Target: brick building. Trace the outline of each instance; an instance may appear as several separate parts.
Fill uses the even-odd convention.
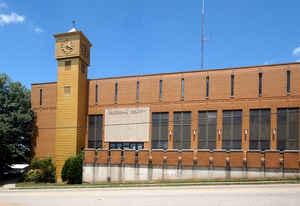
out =
[[[32,106],[36,114],[36,121],[37,131],[34,143],[35,155],[39,157],[54,157],[59,175],[64,162],[68,157],[77,154],[82,148],[161,149],[191,149],[195,151],[199,149],[240,149],[244,151],[251,150],[299,150],[299,139],[300,75],[300,63],[292,63],[233,68],[132,76],[94,79],[87,79],[88,67],[90,63],[90,50],[91,44],[81,31],[73,30],[69,32],[55,35],[56,41],[56,58],[58,62],[58,73],[57,82],[32,84]]]

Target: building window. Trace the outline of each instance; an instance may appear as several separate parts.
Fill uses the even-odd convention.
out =
[[[209,149],[211,150],[216,149],[216,139],[217,119],[217,111],[199,111],[198,116],[198,149]]]
[[[235,77],[233,73],[231,76],[231,97],[235,96],[234,95],[234,79]]]
[[[66,96],[70,96],[71,94],[71,86],[64,86],[64,95]]]
[[[136,101],[139,101],[140,95],[140,81],[137,81],[136,90]]]
[[[162,98],[163,92],[162,94],[163,90],[163,80],[160,80],[159,89],[159,98],[161,102]]]
[[[88,148],[101,148],[102,146],[102,135],[103,119],[103,115],[89,115],[88,118]]]
[[[65,61],[65,71],[70,71],[71,69],[71,61]]]
[[[259,89],[258,87],[259,96],[262,96],[262,74],[260,71],[259,76]]]
[[[86,67],[84,63],[82,63],[81,66],[81,71],[84,75],[86,68]]]
[[[242,110],[230,110],[226,111],[223,111],[223,129],[222,144],[222,148],[227,150],[232,149],[241,149],[242,137]]]
[[[288,95],[290,92],[290,76],[291,72],[289,71],[287,71],[287,83],[286,88]]]
[[[265,150],[270,148],[270,109],[253,109],[251,110],[250,111],[250,149],[259,150]]]
[[[184,100],[184,78],[181,78],[181,100]]]
[[[95,89],[95,103],[98,104],[98,84],[96,84]]]
[[[210,97],[209,96],[209,76],[207,76],[206,79],[206,98]]]
[[[168,113],[166,112],[164,113],[152,113],[152,149],[168,149]]]
[[[280,150],[298,150],[299,140],[299,108],[283,108],[277,110],[277,148]]]
[[[118,82],[116,82],[115,85],[115,93],[114,100],[116,104],[118,101]]]
[[[43,102],[43,90],[44,89],[40,88],[40,106],[42,106]]]
[[[190,146],[191,140],[191,112],[174,112],[174,126],[173,143],[174,149],[190,149],[191,145]]]

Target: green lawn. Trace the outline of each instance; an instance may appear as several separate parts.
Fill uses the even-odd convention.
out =
[[[113,183],[89,184],[77,184],[69,185],[71,184],[53,183],[25,183],[23,182],[15,184],[17,189],[49,189],[53,188],[57,189],[62,188],[106,188],[129,187],[152,187],[156,186],[160,187],[165,186],[194,186],[217,185],[227,185],[250,184],[300,184],[300,179],[275,179],[277,180],[271,179],[257,179],[255,180],[232,180],[228,181],[220,180],[214,180],[192,181],[178,181],[156,182],[135,182]]]

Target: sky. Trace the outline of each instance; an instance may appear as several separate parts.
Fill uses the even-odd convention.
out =
[[[88,72],[88,79],[98,78],[195,70],[201,70],[201,20],[202,0],[90,0],[86,1],[72,0],[0,0],[0,73],[6,73],[15,81],[19,81],[29,89],[32,83],[49,82],[57,81],[57,63],[55,59],[55,41],[53,34],[68,32],[72,27],[72,21],[76,20],[76,27],[84,33],[93,45],[91,52],[91,65]],[[205,7],[205,36],[204,69],[212,69],[245,66],[283,63],[300,61],[300,0],[206,0]]]

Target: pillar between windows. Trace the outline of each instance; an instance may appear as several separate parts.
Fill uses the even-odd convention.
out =
[[[169,115],[168,130],[169,130],[168,133],[168,149],[172,149],[174,148],[173,144],[173,140],[174,128],[173,129],[174,121],[174,111],[169,111]]]
[[[223,110],[219,108],[217,111],[217,124],[216,139],[217,137],[216,142],[216,149],[220,150],[221,148],[222,150],[222,133],[223,135],[222,128],[223,114]]]
[[[198,128],[199,130],[198,125],[198,111],[196,110],[192,110],[192,114],[191,117],[192,115],[191,131],[191,149],[196,150],[197,150],[198,146]]]
[[[272,105],[271,112],[271,123],[270,140],[270,149],[273,150],[277,150],[277,108],[273,106]]]
[[[245,151],[249,150],[249,146],[250,134],[249,129],[250,131],[249,121],[250,123],[250,113],[249,108],[245,107],[247,108],[243,108],[242,115],[242,126],[243,124],[242,129],[242,150]]]

